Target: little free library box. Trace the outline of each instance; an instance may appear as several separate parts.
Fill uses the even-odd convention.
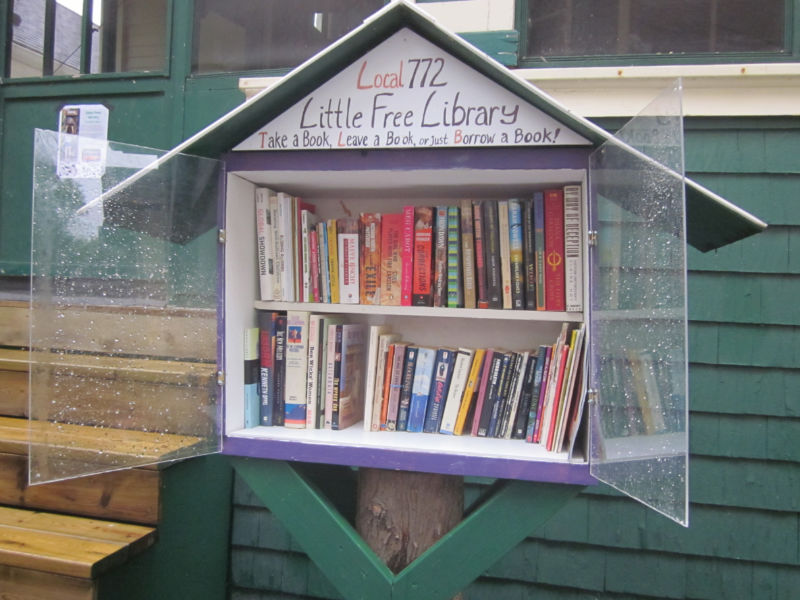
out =
[[[31,423],[45,441],[31,449],[31,480],[37,482],[220,451],[237,456],[576,484],[605,481],[679,522],[687,522],[688,420],[686,325],[686,242],[705,252],[755,233],[765,224],[684,176],[679,81],[614,136],[576,115],[439,25],[409,3],[395,1],[336,43],[169,152],[112,143],[91,157],[97,178],[78,178],[62,165],[74,143],[68,133],[36,132],[32,327],[33,374]],[[137,437],[130,450],[93,440],[126,433]],[[122,405],[114,400],[121,386],[139,400]],[[74,425],[92,425],[95,436],[71,435]],[[75,352],[75,330],[90,350]]]

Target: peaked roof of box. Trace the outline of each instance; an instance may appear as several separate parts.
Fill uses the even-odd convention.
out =
[[[575,114],[548,95],[454,34],[444,29],[425,13],[405,0],[394,0],[389,4],[366,19],[363,24],[299,66],[271,87],[266,88],[174,148],[157,162],[162,163],[179,152],[217,158],[253,133],[255,127],[267,123],[301,100],[339,72],[402,28],[408,28],[450,54],[490,80],[500,85],[593,143],[599,145],[615,137],[590,121]],[[762,231],[767,226],[762,221],[690,179],[685,178],[687,209],[687,242],[704,252]],[[637,150],[619,142],[631,152],[641,154]]]

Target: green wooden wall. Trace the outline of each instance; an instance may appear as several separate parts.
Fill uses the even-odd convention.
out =
[[[800,327],[800,119],[727,120],[691,120],[686,123],[686,164],[692,177],[770,223],[767,232],[707,254],[689,250],[689,311],[691,418],[690,526],[687,530],[601,485],[587,490],[570,502],[543,529],[522,542],[463,592],[465,600],[491,598],[495,600],[609,598],[623,600],[654,598],[729,599],[796,599],[800,591]],[[289,533],[262,507],[243,482],[235,481],[231,555],[232,600],[336,599],[338,594],[296,544]],[[482,489],[478,481],[467,485],[467,502]]]

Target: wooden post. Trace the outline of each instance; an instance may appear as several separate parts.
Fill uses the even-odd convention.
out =
[[[461,521],[463,514],[463,478],[455,476],[361,468],[359,472],[356,524],[356,529],[365,541],[393,573],[397,574]]]

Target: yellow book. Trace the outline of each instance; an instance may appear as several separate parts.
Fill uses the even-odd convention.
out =
[[[338,265],[337,225],[336,224],[336,219],[328,219],[327,224],[328,252],[330,287],[330,302],[335,304],[340,302],[339,290]]]
[[[476,349],[473,359],[465,389],[462,398],[454,429],[454,434],[458,436],[462,434],[474,394],[474,392],[480,380],[481,369],[485,355],[485,349]]]

